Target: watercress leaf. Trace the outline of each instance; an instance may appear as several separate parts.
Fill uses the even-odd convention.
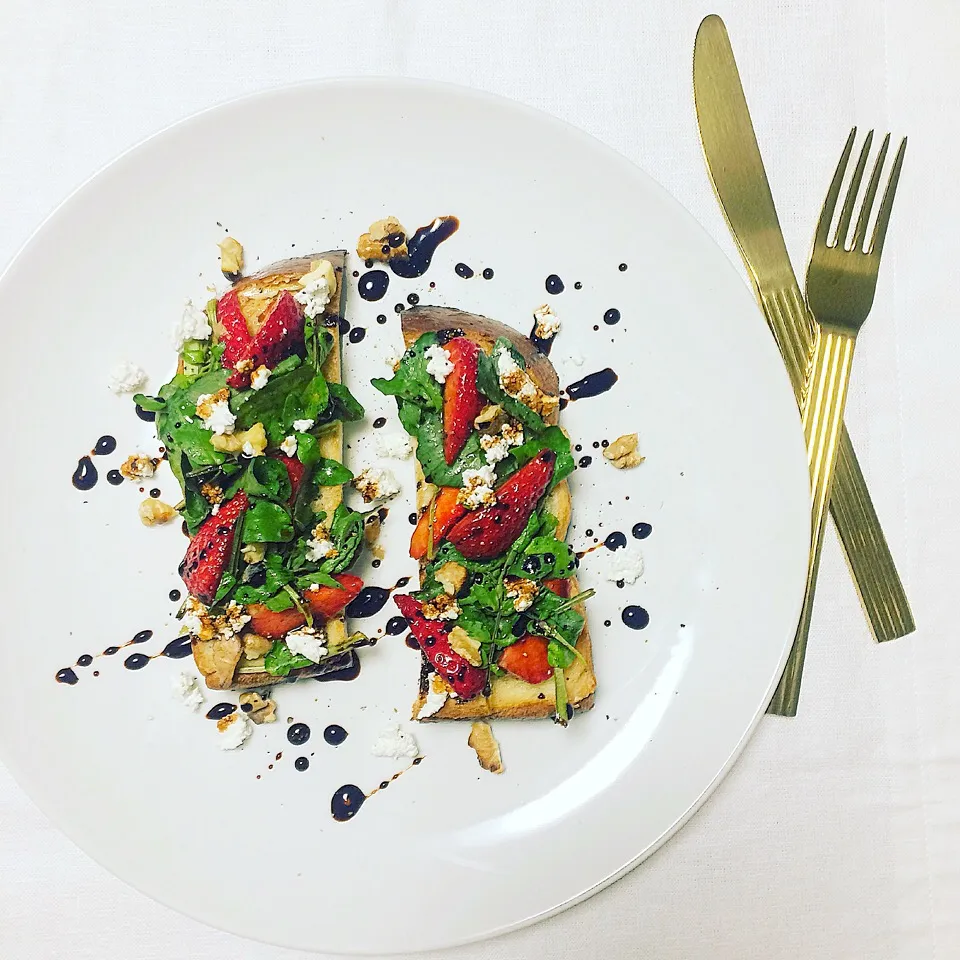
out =
[[[275,595],[290,581],[292,574],[284,567],[283,558],[279,553],[270,553],[262,562],[247,566],[241,577],[241,582],[237,589],[235,598],[240,603],[257,603],[264,602]]]
[[[575,646],[584,625],[584,617],[573,607],[562,608],[567,601],[545,589],[540,591],[534,604],[527,614],[534,619],[541,620],[550,628],[558,633],[569,646]]]
[[[222,576],[219,586],[214,598],[214,604],[221,603],[230,593],[236,585],[237,580],[235,575],[229,571],[225,571]]]
[[[479,441],[479,433],[472,432],[452,465],[448,465],[444,457],[443,446],[444,435],[441,415],[432,410],[423,410],[417,430],[417,456],[427,480],[440,486],[450,486],[459,487],[463,485],[462,474],[465,469],[478,469],[485,466],[487,462]]]
[[[575,464],[569,438],[565,435],[560,427],[554,425],[537,432],[526,431],[524,443],[512,450],[510,456],[517,469],[545,449],[553,450],[557,455],[551,480],[550,490],[574,470]]]
[[[204,428],[196,413],[196,402],[201,395],[214,393],[226,386],[227,372],[221,369],[205,374],[173,391],[166,399],[165,409],[157,418],[157,433],[160,441],[166,449],[172,466],[176,455],[186,456],[191,469],[213,464],[222,464],[226,456],[212,447],[210,431]]]
[[[166,401],[160,397],[156,397],[137,392],[133,397],[133,402],[143,410],[157,412],[162,411],[166,408]]]
[[[293,600],[287,591],[282,590],[274,596],[264,601],[265,606],[271,611],[278,612],[293,608],[295,605]]]
[[[491,643],[493,622],[486,617],[464,609],[458,617],[457,622],[470,636],[482,644]]]
[[[408,433],[415,436],[418,429],[422,414],[422,410],[420,406],[411,401],[400,398],[398,400],[398,414],[401,424]]]
[[[295,583],[299,590],[303,591],[309,589],[314,585],[331,587],[335,589],[341,588],[341,585],[330,575],[319,570],[297,577]]]
[[[321,458],[319,442],[315,437],[310,434],[297,431],[293,434],[297,443],[297,449],[296,454],[297,458],[304,466],[309,467],[313,465]]]
[[[481,353],[478,359],[478,388],[491,402],[499,404],[509,415],[520,422],[528,430],[539,433],[547,426],[541,416],[525,404],[507,394],[500,385],[497,363],[498,354],[501,347],[508,351],[521,369],[525,369],[526,363],[522,356],[506,338],[498,338],[490,355]]]
[[[355,422],[361,420],[365,414],[364,407],[353,395],[347,387],[340,383],[330,382],[328,386],[330,400],[326,408],[316,419],[319,426],[337,421],[346,422]]]
[[[180,512],[187,525],[189,533],[192,537],[198,528],[210,514],[212,505],[196,490],[188,484],[184,491],[184,505]]]
[[[297,415],[285,416],[286,403],[289,397],[300,397],[314,378],[314,371],[310,366],[302,365],[297,357],[297,365],[294,369],[278,373],[282,365],[278,365],[265,386],[257,391],[251,391],[235,407],[238,429],[248,429],[258,422],[262,423],[272,444],[278,445],[288,433],[293,419],[300,419]]]
[[[576,566],[575,557],[567,544],[554,537],[540,535],[533,538],[524,550],[522,558],[508,571],[513,575],[540,581],[551,578],[565,578],[571,576]]]
[[[255,500],[244,516],[242,534],[243,543],[253,543],[286,542],[293,538],[294,532],[292,520],[286,508],[279,504],[268,500]]]
[[[282,640],[277,640],[264,659],[264,670],[273,676],[285,677],[294,669],[310,666],[313,662],[301,655],[292,653],[286,643]]]
[[[341,503],[336,509],[329,527],[330,538],[337,550],[336,556],[324,560],[319,568],[329,574],[339,573],[349,568],[362,547],[364,530],[364,515],[347,507]]]
[[[435,332],[429,332],[420,336],[416,342],[405,352],[393,377],[389,379],[376,377],[372,382],[373,386],[384,394],[412,402],[422,407],[438,411],[442,409],[443,399],[442,387],[427,370],[428,361],[424,352],[438,341]]]
[[[284,504],[289,500],[291,493],[291,486],[288,473],[282,462],[272,457],[256,457],[251,460],[237,485],[237,489],[242,489],[251,496],[272,499]]]
[[[547,659],[550,666],[557,668],[564,669],[568,668],[574,661],[576,656],[572,650],[555,640],[549,640],[547,648]]]
[[[348,483],[354,478],[351,471],[341,463],[335,460],[321,457],[317,462],[314,469],[314,478],[319,486],[336,486]]]

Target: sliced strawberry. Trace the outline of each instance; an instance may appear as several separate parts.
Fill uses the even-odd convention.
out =
[[[232,369],[247,353],[252,340],[245,318],[240,308],[238,295],[236,291],[231,290],[218,301],[216,312],[218,321],[224,332],[222,339],[224,346],[222,361],[223,367]]]
[[[289,291],[284,291],[275,302],[260,329],[249,344],[245,353],[234,364],[227,364],[224,354],[224,365],[236,367],[239,360],[250,360],[249,369],[235,372],[227,381],[232,387],[243,388],[249,384],[250,373],[263,364],[271,369],[297,349],[303,345],[303,316],[300,306]]]
[[[565,578],[552,578],[544,581],[543,585],[549,590],[558,596],[564,598],[568,598],[570,594],[570,580]]]
[[[291,503],[295,499],[301,483],[303,479],[306,467],[297,459],[289,457],[279,452],[269,454],[271,457],[278,460],[285,466],[291,486],[291,494],[290,499]]]
[[[363,587],[362,579],[350,574],[339,574],[334,577],[341,585],[340,589],[322,585],[315,590],[306,590],[303,596],[314,617],[325,621],[341,612],[353,598],[357,596]],[[291,630],[303,625],[307,621],[296,607],[281,611],[273,611],[262,604],[249,604],[246,611],[251,617],[250,626],[252,631],[258,635],[273,639],[282,638]]]
[[[206,604],[212,603],[218,588],[231,552],[237,525],[249,505],[247,494],[241,491],[221,507],[217,514],[207,518],[191,540],[179,570],[180,574],[190,593]]]
[[[443,419],[444,433],[444,454],[447,465],[452,464],[474,429],[473,423],[485,404],[477,386],[479,347],[466,337],[456,337],[445,344],[445,348],[453,365],[453,369],[447,376],[444,387]]]
[[[446,536],[468,560],[487,559],[502,555],[520,535],[537,504],[546,491],[553,474],[556,454],[546,448],[505,481],[496,491],[497,502],[465,517],[451,528]]]
[[[553,669],[547,658],[548,642],[546,638],[534,635],[526,635],[518,641],[504,649],[497,662],[500,667],[530,684],[539,684],[553,676]]]
[[[469,663],[466,659],[452,649],[449,642],[449,632],[456,623],[447,621],[429,620],[422,616],[422,603],[409,595],[394,595],[394,601],[403,617],[407,620],[413,635],[436,672],[448,683],[460,700],[470,700],[481,693],[487,682],[486,671]]]
[[[458,503],[459,487],[441,487],[433,502],[432,535],[434,550],[444,538],[453,525],[469,511]],[[415,559],[422,559],[427,555],[430,542],[430,525],[431,509],[427,508],[421,515],[411,538],[410,555]]]
[[[321,616],[328,619],[339,613],[359,594],[363,587],[363,580],[359,577],[349,574],[339,574],[334,577],[341,585],[340,589],[327,586],[319,586],[317,590],[307,590],[304,596],[314,616]]]

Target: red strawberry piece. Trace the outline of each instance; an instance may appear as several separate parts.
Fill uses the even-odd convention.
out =
[[[295,499],[299,488],[304,476],[306,468],[298,459],[289,457],[281,453],[273,453],[269,455],[279,461],[285,466],[291,486],[291,490],[290,503]]]
[[[505,481],[496,491],[497,503],[471,514],[456,523],[447,534],[447,538],[468,560],[488,559],[502,555],[521,534],[537,504],[546,491],[553,474],[556,454],[546,448]]]
[[[223,367],[232,369],[240,359],[247,354],[252,338],[249,332],[245,318],[240,308],[238,294],[232,289],[218,301],[216,312],[218,321],[224,332],[222,339],[224,346],[222,361]]]
[[[484,401],[478,390],[477,383],[479,347],[466,337],[457,337],[446,343],[445,348],[454,367],[446,378],[444,388],[443,418],[444,434],[444,454],[447,465],[452,464],[474,429],[473,422],[484,406]]]
[[[341,612],[360,592],[363,586],[362,579],[350,574],[339,574],[333,578],[340,583],[340,587],[319,586],[316,590],[308,590],[304,592],[303,598],[315,618],[321,618],[325,621]],[[250,626],[254,633],[272,639],[282,638],[291,630],[303,625],[307,621],[297,608],[280,611],[272,611],[264,604],[249,604],[246,611],[251,617]]]
[[[558,596],[565,598],[569,598],[570,594],[570,580],[566,578],[551,578],[544,581],[543,584],[546,588]]]
[[[283,611],[272,611],[263,604],[249,604],[246,609],[251,618],[250,623],[250,629],[257,635],[271,639],[278,639],[283,637],[289,632],[306,623],[306,618],[295,606]]]
[[[542,636],[526,635],[518,641],[504,649],[498,661],[500,667],[530,684],[541,683],[553,676],[553,669],[547,659],[548,641]]]
[[[481,693],[487,682],[486,671],[470,663],[450,646],[449,633],[456,622],[429,620],[423,616],[421,602],[408,595],[394,595],[394,601],[404,618],[408,621],[412,634],[435,670],[461,700],[470,700]]]
[[[441,487],[432,503],[432,541],[434,551],[444,539],[449,529],[467,513],[467,509],[458,503],[460,488],[452,487]],[[431,509],[427,508],[421,515],[411,538],[410,555],[415,559],[421,559],[427,555],[431,541]]]
[[[263,365],[270,369],[303,345],[303,317],[300,306],[289,291],[285,291],[277,299],[260,329],[249,344],[245,353],[233,366],[243,360],[249,361],[249,368],[236,372],[227,380],[233,388],[242,388],[248,385],[252,371]]]
[[[179,569],[180,574],[190,593],[206,604],[212,603],[220,583],[232,549],[236,528],[249,504],[247,495],[242,491],[222,505],[218,513],[207,518],[191,541]]]

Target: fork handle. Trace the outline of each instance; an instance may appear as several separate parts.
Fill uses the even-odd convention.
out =
[[[839,447],[843,415],[853,358],[855,337],[836,329],[822,327],[815,349],[802,416],[810,477],[812,501],[811,522],[811,543],[803,608],[791,651],[782,677],[767,712],[785,716],[796,716],[803,665],[812,614],[816,582]]]

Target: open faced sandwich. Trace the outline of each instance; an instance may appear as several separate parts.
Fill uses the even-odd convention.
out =
[[[420,687],[412,716],[421,720],[554,717],[564,725],[577,711],[591,708],[596,684],[583,602],[593,591],[580,593],[575,574],[578,560],[564,541],[572,506],[566,478],[575,467],[568,438],[558,425],[558,376],[548,359],[524,336],[496,321],[446,308],[426,307],[406,310],[401,318],[406,350],[392,378],[373,381],[378,390],[397,399],[400,420],[417,445],[419,518],[409,548],[421,568],[420,591],[394,598],[422,652]]]
[[[157,436],[183,492],[179,509],[191,539],[179,571],[190,593],[180,612],[184,633],[191,633],[194,659],[209,688],[249,688],[344,668],[367,638],[347,633],[342,610],[362,589],[362,580],[348,572],[363,544],[364,516],[343,504],[342,485],[352,479],[343,462],[342,422],[361,419],[364,409],[342,383],[339,321],[344,250],[284,261],[237,282],[203,311],[188,304],[180,330],[179,372],[155,396],[136,395],[140,408],[155,412]]]

